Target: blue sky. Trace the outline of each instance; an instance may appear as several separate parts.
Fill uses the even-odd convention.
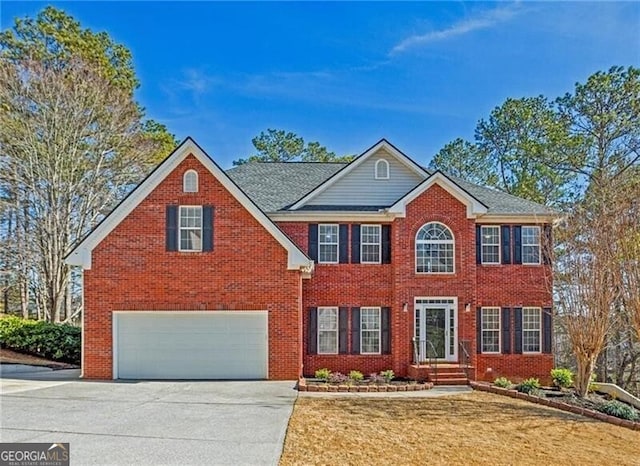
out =
[[[384,136],[418,162],[426,163],[443,145],[457,137],[472,138],[476,123],[507,98],[542,95],[552,98],[572,90],[575,82],[584,82],[590,74],[617,65],[640,66],[640,3],[542,2],[420,2],[283,3],[259,2],[52,2],[95,31],[105,31],[132,51],[141,86],[136,95],[150,117],[166,124],[180,140],[190,134],[224,167],[230,167],[232,160],[253,154],[251,138],[269,127],[296,132],[308,141],[318,141],[340,155],[360,153]],[[0,27],[11,27],[14,17],[33,16],[48,3],[4,1],[0,5]]]

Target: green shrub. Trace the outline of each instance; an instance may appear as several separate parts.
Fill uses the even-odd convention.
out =
[[[555,368],[557,369],[552,369],[550,374],[552,379],[553,385],[560,388],[570,388],[573,384],[573,373],[569,369],[561,368]]]
[[[315,378],[324,381],[328,381],[331,375],[331,371],[330,370],[326,368],[321,368],[323,369],[316,370],[315,373]]]
[[[362,372],[354,370],[351,370],[349,374],[349,379],[356,382],[361,382],[364,378]]]
[[[609,400],[598,407],[597,409],[602,412],[609,415],[628,420],[633,421],[640,421],[640,414],[635,408],[631,406],[616,400]]]
[[[518,392],[529,394],[537,394],[540,388],[540,384],[538,378],[529,378],[520,383],[516,388]]]
[[[499,377],[494,380],[494,385],[498,387],[505,388],[509,388],[513,385],[511,381],[505,377]]]
[[[395,377],[395,375],[394,371],[389,369],[390,370],[381,371],[380,374],[385,380],[386,383],[390,383]]]
[[[81,329],[67,324],[57,324],[41,321],[26,320],[13,316],[0,318],[0,346],[13,350],[43,357],[48,359],[76,364],[80,364],[81,354]]]

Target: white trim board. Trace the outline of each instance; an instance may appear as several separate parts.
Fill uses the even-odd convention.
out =
[[[65,257],[65,262],[70,265],[81,266],[85,269],[91,269],[91,255],[94,248],[121,222],[183,161],[190,155],[194,156],[243,206],[288,252],[288,269],[309,271],[313,269],[314,262],[283,233],[273,222],[228,176],[197,144],[194,140],[188,137],[90,233]]]

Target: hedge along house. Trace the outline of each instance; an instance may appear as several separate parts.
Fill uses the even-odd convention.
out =
[[[550,235],[553,212],[540,205],[422,168],[384,139],[349,163],[248,163],[225,172],[189,137],[166,159],[69,254],[67,263],[84,267],[83,377],[102,379],[295,379],[324,367],[334,371],[359,370],[366,374],[392,368],[397,375],[434,378],[438,366],[441,382],[464,382],[468,379],[547,377],[552,366],[551,269],[544,246]]]

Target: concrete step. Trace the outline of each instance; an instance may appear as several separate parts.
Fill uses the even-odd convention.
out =
[[[469,384],[469,380],[465,377],[459,377],[455,378],[448,378],[444,379],[438,378],[437,380],[433,379],[429,380],[432,382],[437,386],[440,385],[467,385]]]

